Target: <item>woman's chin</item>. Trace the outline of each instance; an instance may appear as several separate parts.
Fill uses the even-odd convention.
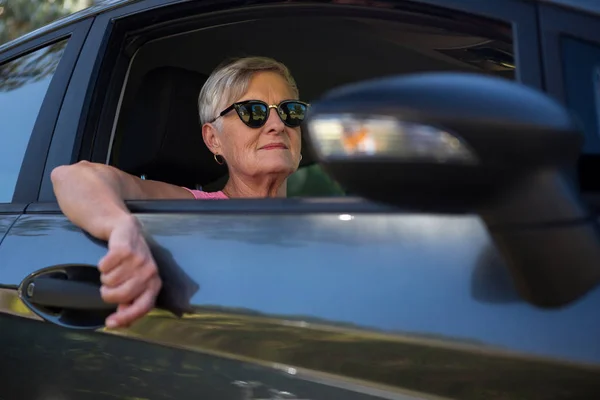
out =
[[[260,170],[265,174],[286,174],[288,175],[294,172],[297,168],[297,164],[289,157],[269,157],[269,158],[262,160],[260,164]]]

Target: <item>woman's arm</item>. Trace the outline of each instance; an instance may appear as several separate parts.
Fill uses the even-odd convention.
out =
[[[128,210],[124,200],[171,199],[194,198],[190,192],[180,187],[160,182],[142,180],[110,166],[82,161],[76,164],[58,167],[52,171],[51,178],[59,206],[68,219],[76,225],[99,239],[108,241],[108,253],[97,263],[101,274],[101,294],[105,302],[118,304],[117,311],[106,319],[107,327],[120,327],[127,326],[144,315],[153,308],[155,299],[162,285],[154,259],[144,237],[141,226],[137,220]]]
[[[83,161],[72,165],[60,166],[52,170],[51,177],[55,195],[62,211],[69,220],[92,235],[103,240],[108,240],[113,227],[124,219],[129,219],[130,215],[125,204],[124,200],[179,199],[194,198],[190,192],[180,187],[162,182],[141,179],[107,165]]]

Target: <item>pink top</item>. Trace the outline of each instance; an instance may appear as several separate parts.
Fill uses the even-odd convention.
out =
[[[207,192],[196,190],[192,190],[184,187],[184,189],[188,190],[189,192],[193,194],[194,198],[200,200],[200,199],[205,200],[203,199],[212,200],[218,200],[229,199],[222,191],[214,192]]]

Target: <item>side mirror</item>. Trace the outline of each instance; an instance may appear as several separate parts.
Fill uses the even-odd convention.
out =
[[[387,78],[345,86],[330,92],[312,106],[306,125],[307,141],[327,172],[349,191],[364,197],[415,211],[442,213],[476,213],[480,215],[510,269],[521,295],[533,304],[548,307],[560,306],[577,299],[600,282],[600,237],[594,216],[584,207],[577,190],[566,176],[566,170],[575,166],[583,141],[578,123],[561,105],[545,95],[523,85],[503,79],[464,73],[427,73],[415,75]]]

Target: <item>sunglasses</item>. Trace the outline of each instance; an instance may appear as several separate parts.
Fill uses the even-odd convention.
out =
[[[225,115],[234,109],[241,120],[244,124],[251,128],[260,128],[265,124],[269,117],[270,111],[272,108],[276,109],[279,117],[286,126],[293,128],[299,127],[305,119],[309,104],[298,100],[286,100],[281,102],[277,105],[271,105],[259,100],[249,100],[240,102],[233,104],[221,112],[211,123],[220,117]]]

